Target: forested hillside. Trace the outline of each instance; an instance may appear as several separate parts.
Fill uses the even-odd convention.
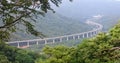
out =
[[[84,32],[92,29],[94,26],[89,25],[84,23],[84,20],[83,22],[75,20],[71,18],[68,18],[59,14],[50,12],[49,12],[44,16],[46,17],[39,16],[36,18],[35,18],[37,22],[32,24],[35,24],[36,29],[40,31],[44,34],[47,36],[45,37],[54,37],[59,36],[68,35],[76,33]],[[11,40],[15,40],[13,39],[18,40],[33,39],[38,38],[40,37],[36,37],[31,35],[24,32],[25,33],[21,32],[16,32],[13,36],[15,37]]]

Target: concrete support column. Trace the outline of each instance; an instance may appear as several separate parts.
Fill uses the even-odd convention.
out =
[[[78,39],[80,39],[80,35],[78,35]]]
[[[53,43],[55,43],[55,39],[53,39]]]
[[[17,46],[19,49],[20,47],[20,45],[18,41]]]
[[[73,36],[73,40],[75,40],[75,36]]]
[[[47,40],[45,40],[45,44],[47,44]]]
[[[87,34],[87,38],[89,38],[89,33],[85,33]]]
[[[82,37],[85,38],[84,34],[83,33]]]
[[[29,40],[27,43],[28,48],[30,45],[29,44]]]
[[[37,40],[36,45],[38,45],[39,44]]]
[[[62,38],[60,38],[60,42],[62,42]]]
[[[69,40],[67,36],[67,42]]]

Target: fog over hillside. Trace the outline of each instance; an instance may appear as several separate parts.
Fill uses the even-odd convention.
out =
[[[79,19],[79,21],[82,17],[83,18],[99,14],[106,15],[120,15],[120,11],[119,13],[120,9],[120,0],[73,0],[73,2],[69,2],[68,0],[63,0],[63,3],[59,6],[61,7],[57,7],[53,6],[56,12],[68,17],[71,17],[75,19]]]

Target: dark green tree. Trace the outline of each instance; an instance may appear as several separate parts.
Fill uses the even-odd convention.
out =
[[[0,63],[10,63],[10,61],[8,61],[7,57],[3,55],[0,55]]]
[[[34,28],[33,22],[35,22],[34,18],[38,15],[40,15],[44,16],[45,12],[46,14],[48,10],[53,10],[51,11],[56,12],[51,8],[50,3],[51,1],[54,5],[55,3],[55,6],[59,6],[60,3],[62,3],[62,0],[0,0],[0,18],[1,16],[0,23],[0,39],[5,41],[9,40],[11,33],[16,32],[16,30],[22,30],[20,29],[24,30],[25,29],[27,33],[32,34],[36,36],[40,36],[41,38],[45,36],[40,32],[39,32],[35,29]],[[20,27],[24,27],[25,28],[20,28]],[[32,21],[32,22],[30,21],[31,19]],[[73,0],[69,0],[71,1]]]
[[[0,41],[0,63],[35,63],[35,61],[39,56],[39,54],[31,52],[30,52],[16,48],[8,45],[3,42]]]

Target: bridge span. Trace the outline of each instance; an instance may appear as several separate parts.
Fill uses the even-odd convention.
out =
[[[96,35],[100,32],[102,31],[103,25],[100,24],[89,20],[86,21],[87,24],[96,26],[96,28],[94,28],[90,31],[79,33],[68,35],[61,36],[57,37],[50,38],[38,39],[26,40],[20,41],[8,42],[6,43],[12,46],[14,46],[20,48],[26,48],[32,45],[46,44],[50,44],[60,42],[71,40],[74,40],[83,38],[87,38],[92,37]]]

